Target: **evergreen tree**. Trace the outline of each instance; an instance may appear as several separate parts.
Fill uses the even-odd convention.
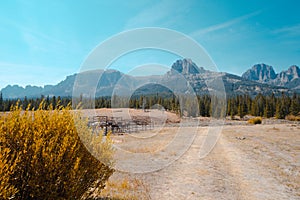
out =
[[[62,97],[58,96],[56,102],[57,105],[61,105],[61,98]]]
[[[204,117],[205,115],[206,117],[206,112],[205,103],[203,98],[200,98],[199,107],[199,109],[200,115]]]
[[[227,102],[227,113],[226,111],[227,116],[230,116],[231,114],[231,102],[229,99]]]
[[[238,100],[239,98],[238,113],[241,119],[242,118],[247,114],[247,108],[246,101],[245,103],[246,98],[242,96],[239,96]]]
[[[269,97],[270,112],[271,116],[269,117],[274,117],[275,116],[276,108],[276,99],[274,94],[273,92],[270,98]]]
[[[246,101],[247,111],[246,111],[249,115],[251,111],[252,100],[249,94],[247,94],[246,96],[245,94]]]
[[[296,97],[298,96],[294,93],[291,101],[290,114],[294,115],[298,115],[300,111],[300,106],[299,97]]]
[[[289,97],[285,95],[285,94],[283,91],[280,102],[281,106],[280,105],[281,112],[280,110],[281,114],[282,112],[283,118],[290,113],[289,109],[290,105],[291,102]]]
[[[258,111],[258,115],[262,117],[264,114],[264,110],[266,102],[265,104],[265,98],[261,93],[257,95],[255,99],[257,101]]]
[[[153,98],[151,96],[148,101],[148,108],[150,109],[153,105]]]
[[[23,102],[22,103],[24,111],[26,108],[27,110],[28,105],[28,101],[27,96],[25,96]]]
[[[138,109],[139,107],[139,100],[138,102],[136,98],[134,99],[135,109]]]
[[[233,98],[229,101],[231,101],[231,116],[232,120],[234,117],[238,112],[237,104],[237,100],[234,98]]]
[[[54,95],[51,100],[51,105],[52,103],[53,108],[56,108],[57,103],[56,98]],[[82,102],[82,101],[83,100],[79,101]]]
[[[264,112],[264,117],[268,118],[272,117],[272,114],[271,105],[268,99],[267,98],[265,107]]]
[[[45,102],[47,107],[50,105],[50,99],[49,94],[46,98]]]
[[[278,119],[284,119],[285,117],[284,108],[282,104],[284,103],[279,99],[278,99],[276,103],[276,112],[275,117]]]
[[[252,100],[251,111],[251,115],[254,116],[258,116],[259,115],[259,111],[257,102],[255,99],[253,102]]]

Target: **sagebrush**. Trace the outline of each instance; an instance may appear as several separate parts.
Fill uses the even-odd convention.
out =
[[[12,108],[11,112],[2,114],[0,120],[0,199],[80,199],[83,195],[88,196],[95,189],[99,190],[103,189],[107,180],[113,172],[113,170],[110,165],[112,156],[111,143],[109,139],[104,140],[102,134],[95,134],[88,128],[87,124],[78,113],[71,111],[70,106],[65,108],[59,107],[52,109],[52,107],[46,108],[44,103],[42,102],[37,110],[33,111],[27,110],[23,111],[19,105]],[[93,154],[105,160],[105,164],[97,159],[88,152],[94,150]],[[81,142],[80,137],[86,138],[84,144]]]

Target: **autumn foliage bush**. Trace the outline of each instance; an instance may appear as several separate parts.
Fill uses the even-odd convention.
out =
[[[261,124],[262,122],[262,118],[260,117],[254,117],[256,118],[252,118],[248,120],[248,123],[253,124]]]
[[[70,110],[70,107],[64,108],[58,106],[56,109],[49,108],[45,108],[43,101],[36,111],[25,110],[24,112],[19,105],[12,108],[11,112],[4,114],[0,117],[0,199],[79,199],[83,196],[88,197],[95,189],[99,190],[103,189],[107,180],[113,172],[111,158],[112,154],[111,143],[110,139],[94,133],[88,128],[87,123],[78,113]],[[85,142],[80,142],[83,137]],[[98,157],[97,160],[92,154]]]

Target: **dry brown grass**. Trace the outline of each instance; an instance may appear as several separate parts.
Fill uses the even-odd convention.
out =
[[[106,187],[97,195],[97,198],[103,199],[130,200],[150,200],[151,198],[149,194],[150,194],[150,187],[142,180],[135,177],[132,177],[128,175],[119,174],[118,178],[113,180],[111,179],[107,182]]]

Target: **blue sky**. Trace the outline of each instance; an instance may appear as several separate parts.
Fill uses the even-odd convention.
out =
[[[66,0],[40,1],[31,1],[0,1],[0,89],[9,84],[18,84],[22,86],[35,85],[56,84],[67,76],[78,72],[82,63],[91,51],[100,43],[114,35],[130,29],[148,27],[157,27],[166,28],[178,31],[189,36],[199,43],[208,52],[220,71],[225,71],[239,75],[256,63],[264,63],[274,66],[276,73],[294,64],[300,66],[300,17],[299,13],[300,1],[296,0],[280,0],[276,1],[262,0],[241,1],[235,0],[200,0],[190,1],[186,0],[144,1],[70,1]],[[126,72],[129,68],[146,63],[160,63],[169,67],[178,56],[162,52],[145,51],[129,55],[116,61],[112,66]]]

